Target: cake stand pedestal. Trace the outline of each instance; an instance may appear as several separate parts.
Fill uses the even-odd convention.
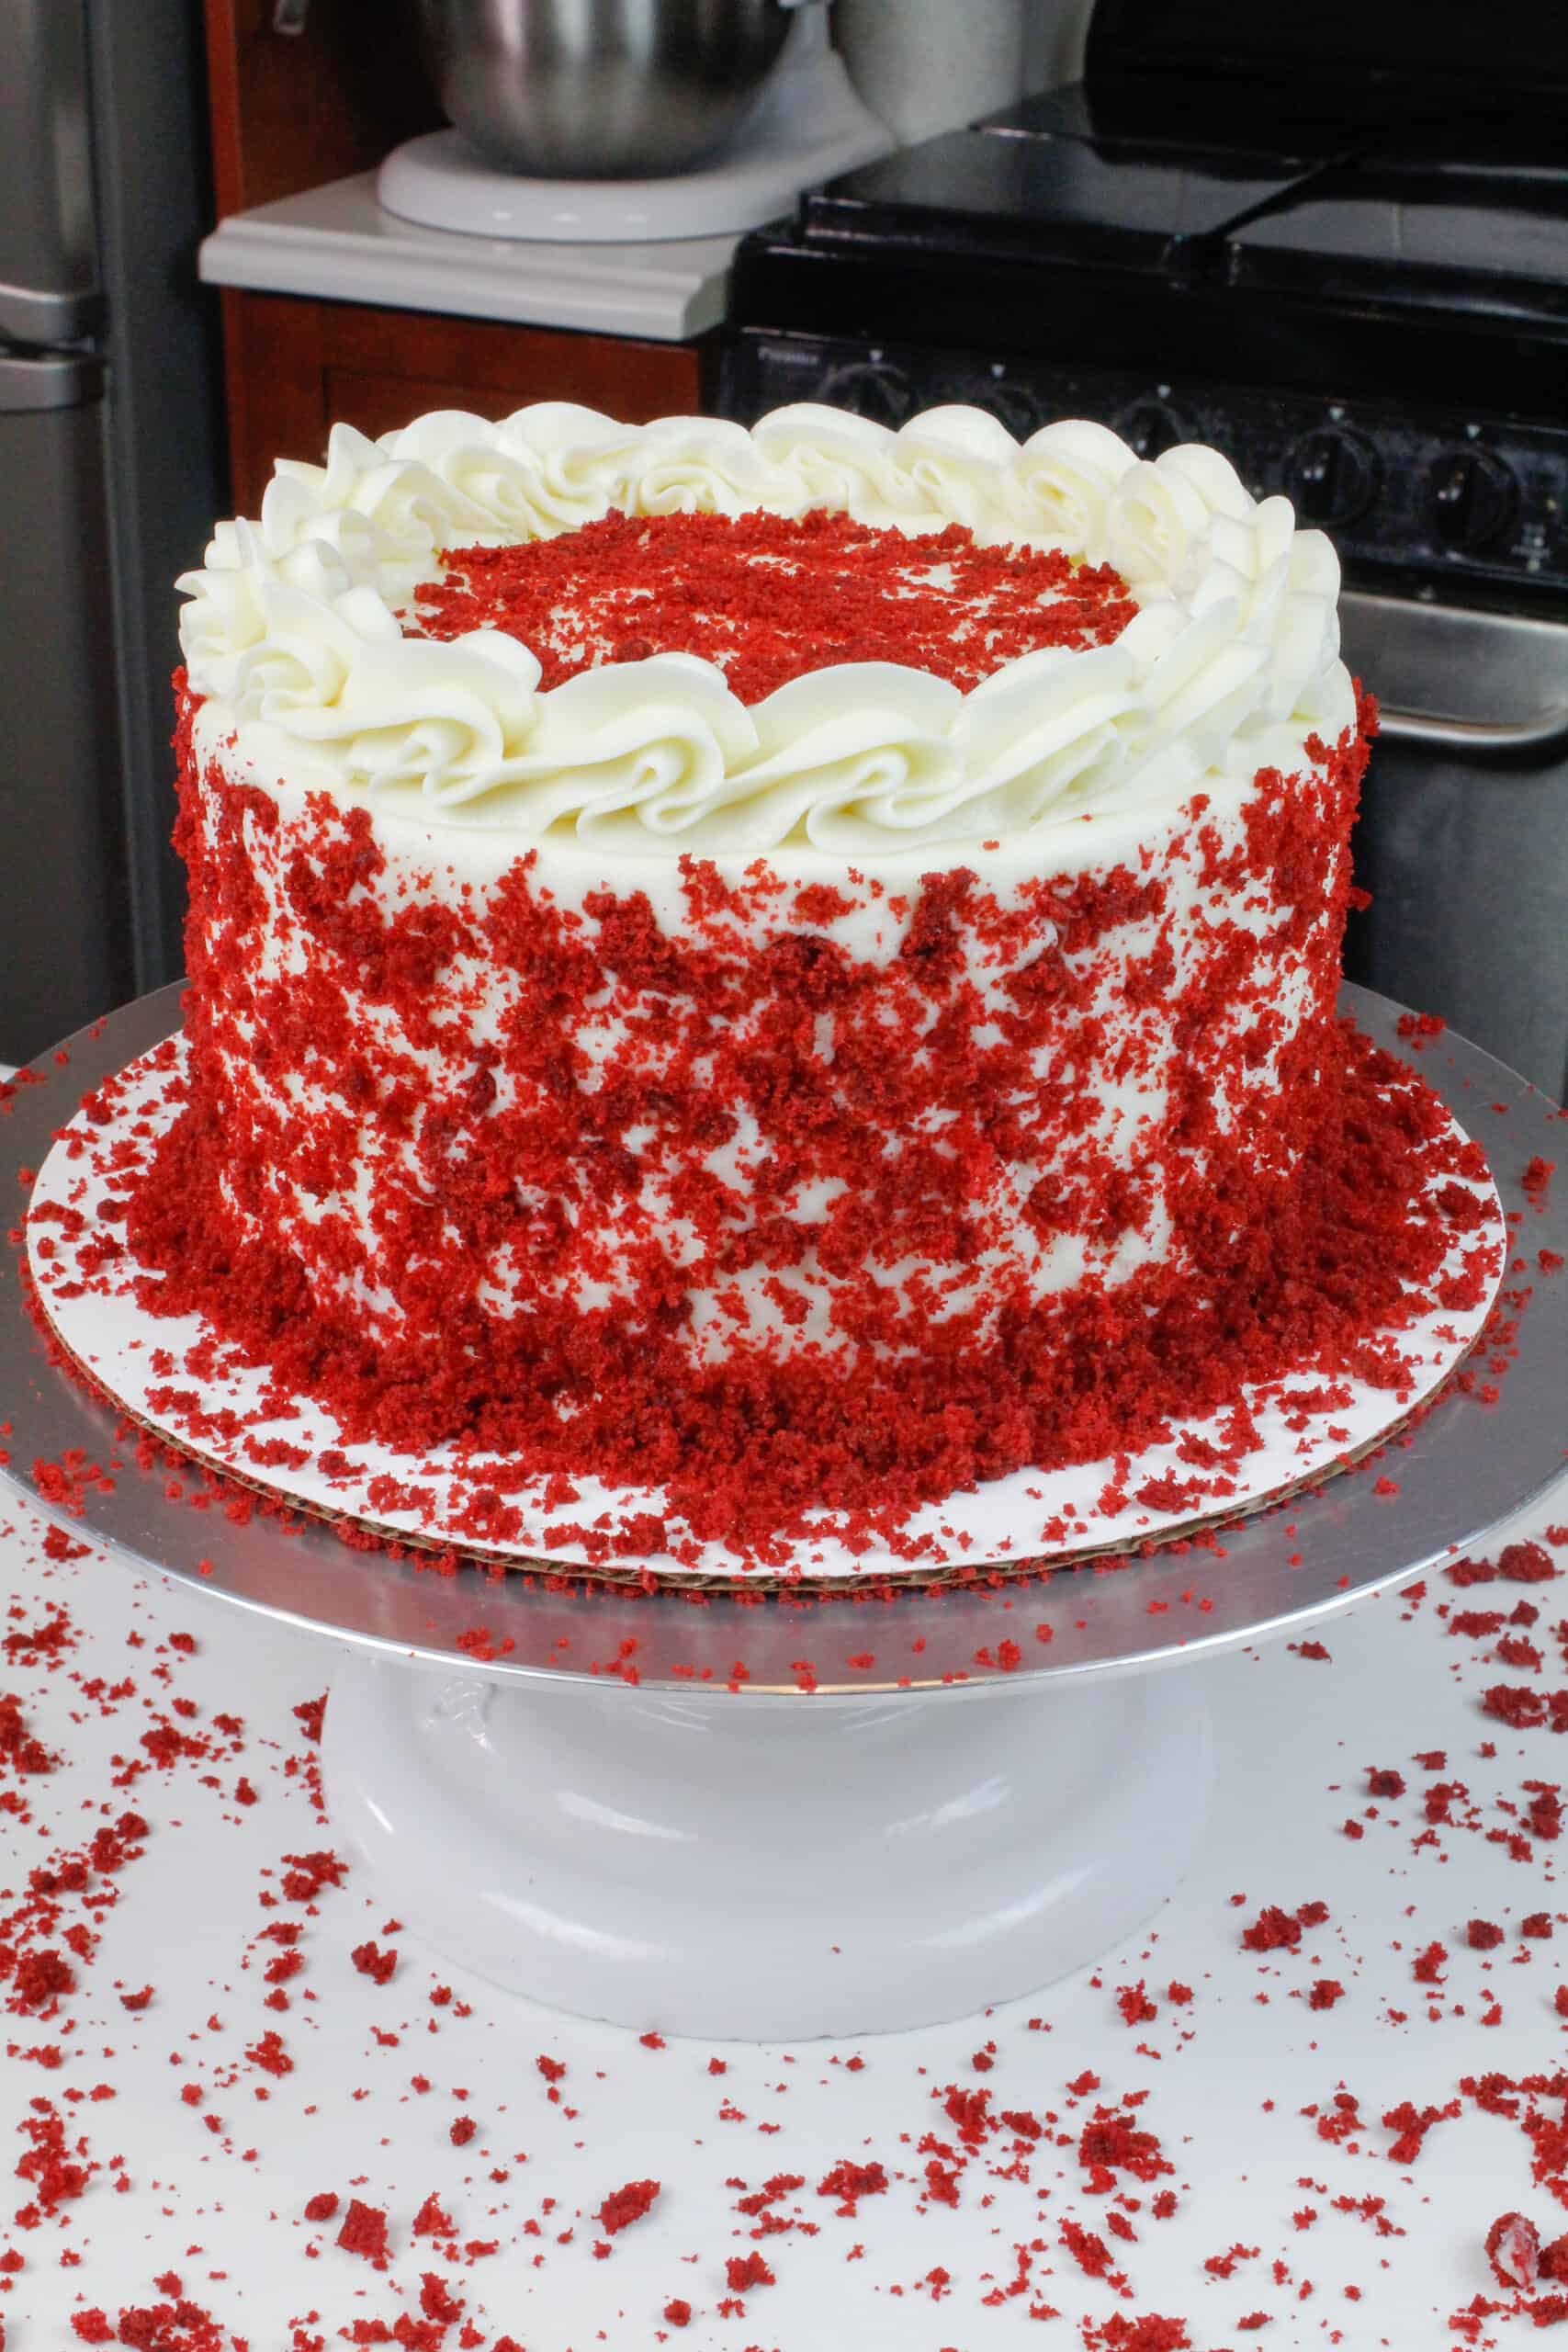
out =
[[[335,1832],[351,1838],[406,1924],[491,1980],[562,2008],[681,2035],[772,2040],[909,2028],[963,2015],[1052,1981],[1112,1945],[1151,1914],[1182,1878],[1204,1829],[1213,1776],[1209,1715],[1190,1672],[1048,1689],[988,1687],[985,1705],[923,1691],[820,1698],[520,1686],[362,1660],[334,1679],[325,1723],[325,1782]]]
[[[369,1862],[387,1905],[441,1952],[536,1998],[640,2029],[770,2040],[903,2028],[972,2013],[1081,1966],[1135,1928],[1178,1883],[1202,1836],[1213,1769],[1201,1662],[1216,1652],[1307,1627],[1362,1596],[1438,1566],[1544,1491],[1562,1472],[1568,1423],[1568,1282],[1547,1272],[1568,1250],[1568,1188],[1523,1183],[1532,1161],[1562,1158],[1561,1114],[1523,1080],[1464,1042],[1444,1036],[1424,1055],[1422,1073],[1487,1152],[1517,1251],[1468,1388],[1456,1383],[1371,1462],[1196,1543],[1168,1545],[1132,1564],[1087,1563],[947,1586],[875,1584],[865,1593],[644,1590],[553,1573],[448,1573],[349,1547],[325,1522],[191,1509],[155,1461],[141,1466],[118,1411],[59,1363],[28,1315],[17,1264],[0,1268],[0,1403],[7,1476],[29,1501],[130,1564],[333,1640],[340,1647],[326,1718],[325,1782],[334,1829]],[[72,1039],[5,1113],[12,1164],[36,1168],[80,1096],[177,1025],[177,991],[164,990]],[[1378,1042],[1395,1045],[1397,1008],[1354,990],[1349,1008]]]

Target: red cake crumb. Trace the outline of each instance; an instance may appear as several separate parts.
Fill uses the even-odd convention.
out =
[[[873,2161],[863,2165],[846,2158],[831,2168],[817,2185],[817,2194],[837,2200],[836,2210],[844,2216],[853,2218],[860,2198],[885,2193],[888,2187],[888,2177],[881,2162]]]
[[[645,2179],[627,2183],[606,2196],[595,2214],[607,2235],[613,2235],[641,2219],[647,2214],[660,2193],[661,2184],[657,2180]]]
[[[434,2190],[425,2199],[420,2207],[412,2224],[412,2235],[447,2237],[454,2234],[454,2224],[451,2217],[441,2205]]]
[[[754,704],[793,679],[842,662],[888,662],[925,669],[967,689],[1009,660],[1046,646],[1083,647],[1112,641],[1136,612],[1124,582],[1111,570],[1074,564],[1060,551],[979,545],[962,525],[914,538],[818,510],[795,518],[766,513],[610,515],[558,536],[501,548],[468,547],[446,551],[445,579],[421,586],[405,633],[445,639],[478,628],[498,629],[525,641],[542,662],[541,686],[550,689],[589,667],[679,651],[717,662],[739,699]]]
[[[335,2242],[341,2248],[372,2261],[379,2261],[388,2256],[388,2217],[384,2210],[375,2208],[355,2197],[350,2201]]]
[[[1278,1905],[1266,1905],[1259,1913],[1256,1920],[1242,1932],[1241,1942],[1245,1949],[1258,1952],[1294,1948],[1301,1943],[1303,1928],[1299,1919]]]
[[[1084,2323],[1083,2340],[1089,2352],[1191,2352],[1191,2340],[1183,2319],[1157,2314],[1132,2317],[1115,2312],[1101,2324]]]
[[[1441,2108],[1429,2104],[1417,2109],[1412,2101],[1403,2101],[1382,2114],[1382,2124],[1396,2134],[1387,2152],[1390,2161],[1403,2165],[1414,2164],[1420,2154],[1427,2135],[1437,2123],[1456,2119],[1462,2111],[1461,2100],[1455,2099]]]
[[[395,1972],[399,1957],[396,1951],[381,1949],[371,1939],[352,1949],[350,1956],[355,1969],[378,1985],[388,1984]]]
[[[76,1973],[58,1950],[47,1949],[26,1953],[16,1964],[12,1980],[17,2007],[27,2011],[38,2012],[76,1988]]]
[[[1498,1573],[1506,1580],[1528,1583],[1551,1581],[1559,1574],[1543,1546],[1532,1541],[1512,1543],[1504,1546],[1498,1556]]]
[[[1134,1985],[1120,1987],[1116,1995],[1116,2004],[1122,2020],[1129,2027],[1154,2020],[1158,2015],[1157,2005],[1148,1997],[1143,1979]]]

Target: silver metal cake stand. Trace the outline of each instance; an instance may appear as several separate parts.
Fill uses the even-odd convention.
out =
[[[28,1316],[16,1251],[0,1267],[0,1416],[6,1475],[28,1500],[127,1564],[334,1643],[324,1763],[333,1827],[382,1878],[388,1905],[443,1954],[555,2007],[667,2032],[768,2040],[898,2029],[966,2014],[1046,1984],[1104,1951],[1150,1915],[1181,1878],[1204,1833],[1213,1766],[1201,1674],[1152,1672],[1311,1626],[1357,1599],[1439,1566],[1551,1486],[1568,1448],[1568,1277],[1542,1271],[1539,1252],[1568,1253],[1568,1164],[1546,1191],[1521,1182],[1532,1159],[1568,1161],[1568,1125],[1544,1097],[1475,1046],[1446,1035],[1429,1043],[1417,1067],[1489,1156],[1513,1238],[1495,1332],[1478,1345],[1459,1382],[1375,1456],[1240,1523],[1122,1566],[1098,1563],[953,1583],[879,1583],[857,1592],[709,1592],[389,1558],[298,1512],[228,1517],[170,1496],[166,1464],[138,1466],[135,1430],[56,1359]],[[178,1026],[178,990],[164,989],[68,1040],[0,1114],[0,1150],[8,1168],[35,1170],[83,1094]],[[1376,1041],[1398,1049],[1397,1006],[1351,989],[1347,1006]],[[112,1484],[74,1476],[64,1501],[48,1464],[107,1468]]]

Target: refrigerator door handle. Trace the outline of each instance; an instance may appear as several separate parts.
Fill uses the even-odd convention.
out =
[[[106,322],[107,306],[103,294],[95,288],[84,291],[47,290],[0,282],[0,336],[25,343],[43,345],[72,342],[98,334]]]
[[[0,354],[0,415],[30,413],[81,406],[102,397],[105,373],[102,359],[91,355],[65,355],[22,358]]]
[[[0,336],[29,343],[60,344],[96,332],[102,322],[89,104],[88,0],[0,0]]]

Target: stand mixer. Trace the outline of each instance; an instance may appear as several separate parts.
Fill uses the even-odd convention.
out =
[[[751,48],[752,86],[748,96],[746,67],[716,78],[675,125],[657,56],[647,58],[643,117],[629,119],[640,59],[619,58],[614,109],[594,106],[603,89],[603,59],[563,56],[559,44],[512,50],[494,68],[477,74],[471,58],[444,42],[443,22],[474,12],[441,0],[423,0],[426,33],[444,104],[461,126],[415,138],[389,154],[378,175],[377,198],[383,209],[420,224],[491,239],[621,243],[739,232],[789,210],[799,189],[889,153],[894,139],[860,100],[829,37],[826,0],[766,0],[765,28]],[[543,176],[574,151],[599,167],[580,176]],[[527,19],[529,0],[491,1],[491,13]],[[485,104],[469,105],[477,88]]]

